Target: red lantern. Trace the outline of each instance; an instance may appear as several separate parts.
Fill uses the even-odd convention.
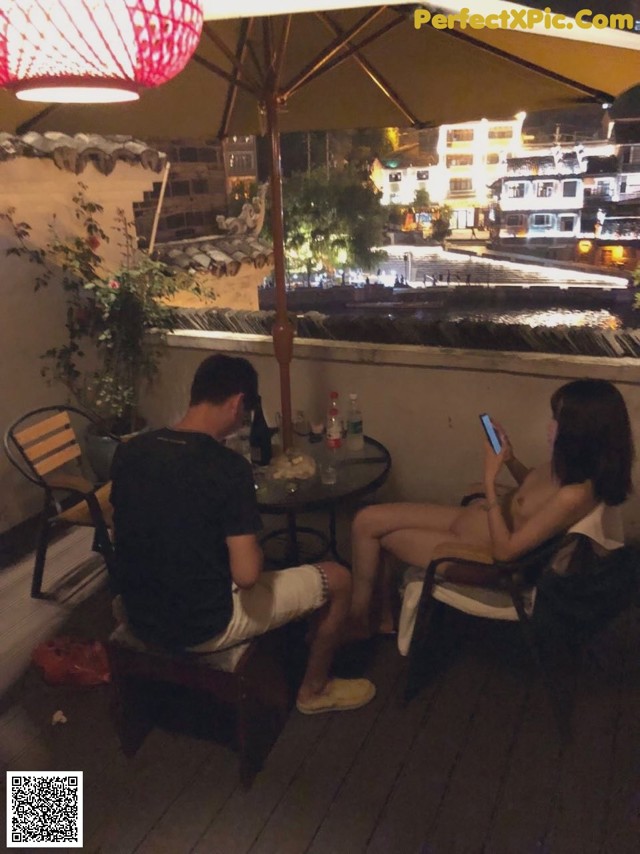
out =
[[[19,99],[38,101],[95,102],[136,100],[143,89],[163,84],[182,70],[197,47],[202,29],[203,17],[202,0],[53,0],[0,0],[0,87],[14,91]]]

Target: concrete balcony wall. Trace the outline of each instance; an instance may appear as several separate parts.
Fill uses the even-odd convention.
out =
[[[633,425],[640,424],[640,362],[635,360],[478,351],[306,340],[295,342],[291,374],[293,410],[302,409],[310,416],[323,415],[330,390],[338,390],[343,407],[350,392],[357,392],[362,406],[366,433],[383,442],[393,455],[392,474],[380,497],[394,499],[457,502],[470,483],[482,479],[483,440],[477,414],[486,411],[506,427],[519,459],[532,466],[547,457],[546,428],[550,417],[549,398],[555,387],[573,379],[587,377],[608,379],[616,383],[626,399]],[[280,405],[278,368],[268,336],[189,332],[173,333],[158,381],[142,407],[152,426],[170,422],[180,415],[187,402],[189,386],[196,367],[205,356],[217,351],[247,357],[259,372],[266,417],[272,425]],[[640,538],[640,500],[634,496],[623,509],[628,537]],[[636,467],[633,480],[640,486],[640,467]],[[507,472],[503,481],[511,482]]]

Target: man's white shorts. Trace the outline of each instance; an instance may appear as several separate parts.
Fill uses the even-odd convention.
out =
[[[328,599],[328,581],[321,567],[309,564],[283,570],[263,572],[254,586],[245,590],[232,586],[233,612],[231,620],[225,631],[213,638],[187,649],[194,652],[212,652],[236,645],[311,613],[321,607]]]

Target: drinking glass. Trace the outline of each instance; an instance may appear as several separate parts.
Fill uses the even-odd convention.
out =
[[[309,421],[303,410],[296,410],[293,417],[293,423],[292,425],[294,434],[301,437],[308,437],[310,428],[309,427]]]

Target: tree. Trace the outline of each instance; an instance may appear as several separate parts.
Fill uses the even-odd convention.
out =
[[[418,210],[428,208],[430,207],[430,199],[429,195],[427,191],[423,189],[416,190],[412,206],[413,208]]]
[[[432,235],[433,239],[439,242],[444,243],[445,238],[450,235],[451,231],[450,224],[451,216],[452,212],[450,207],[444,205],[437,209],[432,222]]]
[[[374,252],[373,247],[382,243],[384,218],[377,191],[369,179],[364,179],[352,168],[331,173],[328,178],[324,169],[313,170],[310,175],[297,174],[285,180],[283,187],[283,204],[285,216],[285,249],[290,267],[294,269],[304,269],[309,282],[311,271],[323,268],[334,269],[340,266],[353,266],[370,267],[379,260],[381,252]]]

